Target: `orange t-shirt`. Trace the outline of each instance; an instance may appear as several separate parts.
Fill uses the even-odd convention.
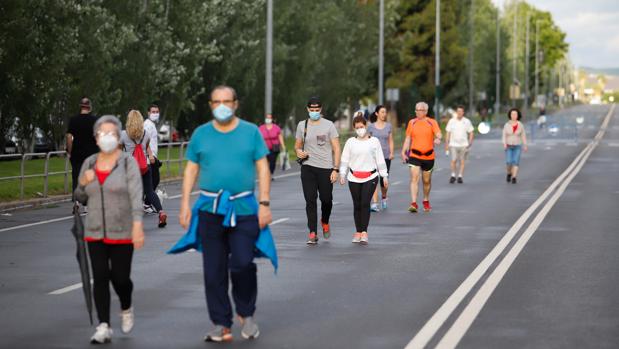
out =
[[[436,134],[440,133],[440,128],[436,120],[427,117],[422,120],[416,118],[409,121],[406,131],[406,136],[410,137],[411,141],[410,150],[414,149],[422,153],[426,153],[434,148],[434,139]],[[431,160],[435,159],[435,152],[429,155],[421,155],[415,154],[411,151],[409,154],[410,157],[414,157],[421,160]]]

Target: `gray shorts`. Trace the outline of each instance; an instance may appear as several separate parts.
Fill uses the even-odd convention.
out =
[[[450,151],[451,161],[456,161],[458,160],[463,161],[467,161],[469,149],[466,147],[449,147]]]

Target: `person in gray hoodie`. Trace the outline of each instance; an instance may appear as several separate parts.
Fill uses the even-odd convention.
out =
[[[130,154],[122,152],[119,147],[121,124],[116,117],[107,115],[98,119],[94,126],[94,134],[100,151],[85,159],[80,172],[78,185],[74,193],[75,198],[80,202],[89,204],[89,212],[85,220],[85,236],[91,261],[94,284],[94,297],[99,323],[94,334],[91,338],[92,343],[109,343],[113,332],[110,326],[110,298],[109,283],[111,282],[120,300],[121,306],[121,328],[124,333],[130,332],[134,323],[132,296],[133,285],[130,275],[133,251],[142,247],[144,243],[142,196],[142,179],[136,162]]]

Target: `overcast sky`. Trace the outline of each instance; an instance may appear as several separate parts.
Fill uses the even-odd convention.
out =
[[[567,35],[566,39],[570,46],[570,57],[575,66],[585,66],[597,68],[619,68],[619,0],[528,0],[528,2],[537,8],[551,13],[555,22]],[[495,4],[503,4],[505,0],[493,0]]]

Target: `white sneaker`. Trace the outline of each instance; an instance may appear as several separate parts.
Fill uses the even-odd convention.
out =
[[[361,233],[354,233],[353,236],[352,243],[360,243],[361,239]]]
[[[368,234],[366,232],[362,232],[364,233],[361,233],[360,242],[359,240],[360,244],[368,244]]]
[[[133,307],[130,307],[129,309],[121,311],[121,328],[122,332],[126,334],[130,332],[132,329],[134,325],[134,316]]]
[[[102,344],[111,342],[111,337],[113,333],[113,331],[109,326],[107,323],[102,323],[97,326],[95,334],[91,337],[91,343],[94,344]]]
[[[149,215],[157,213],[157,211],[150,205],[144,205],[144,213],[148,215]]]

